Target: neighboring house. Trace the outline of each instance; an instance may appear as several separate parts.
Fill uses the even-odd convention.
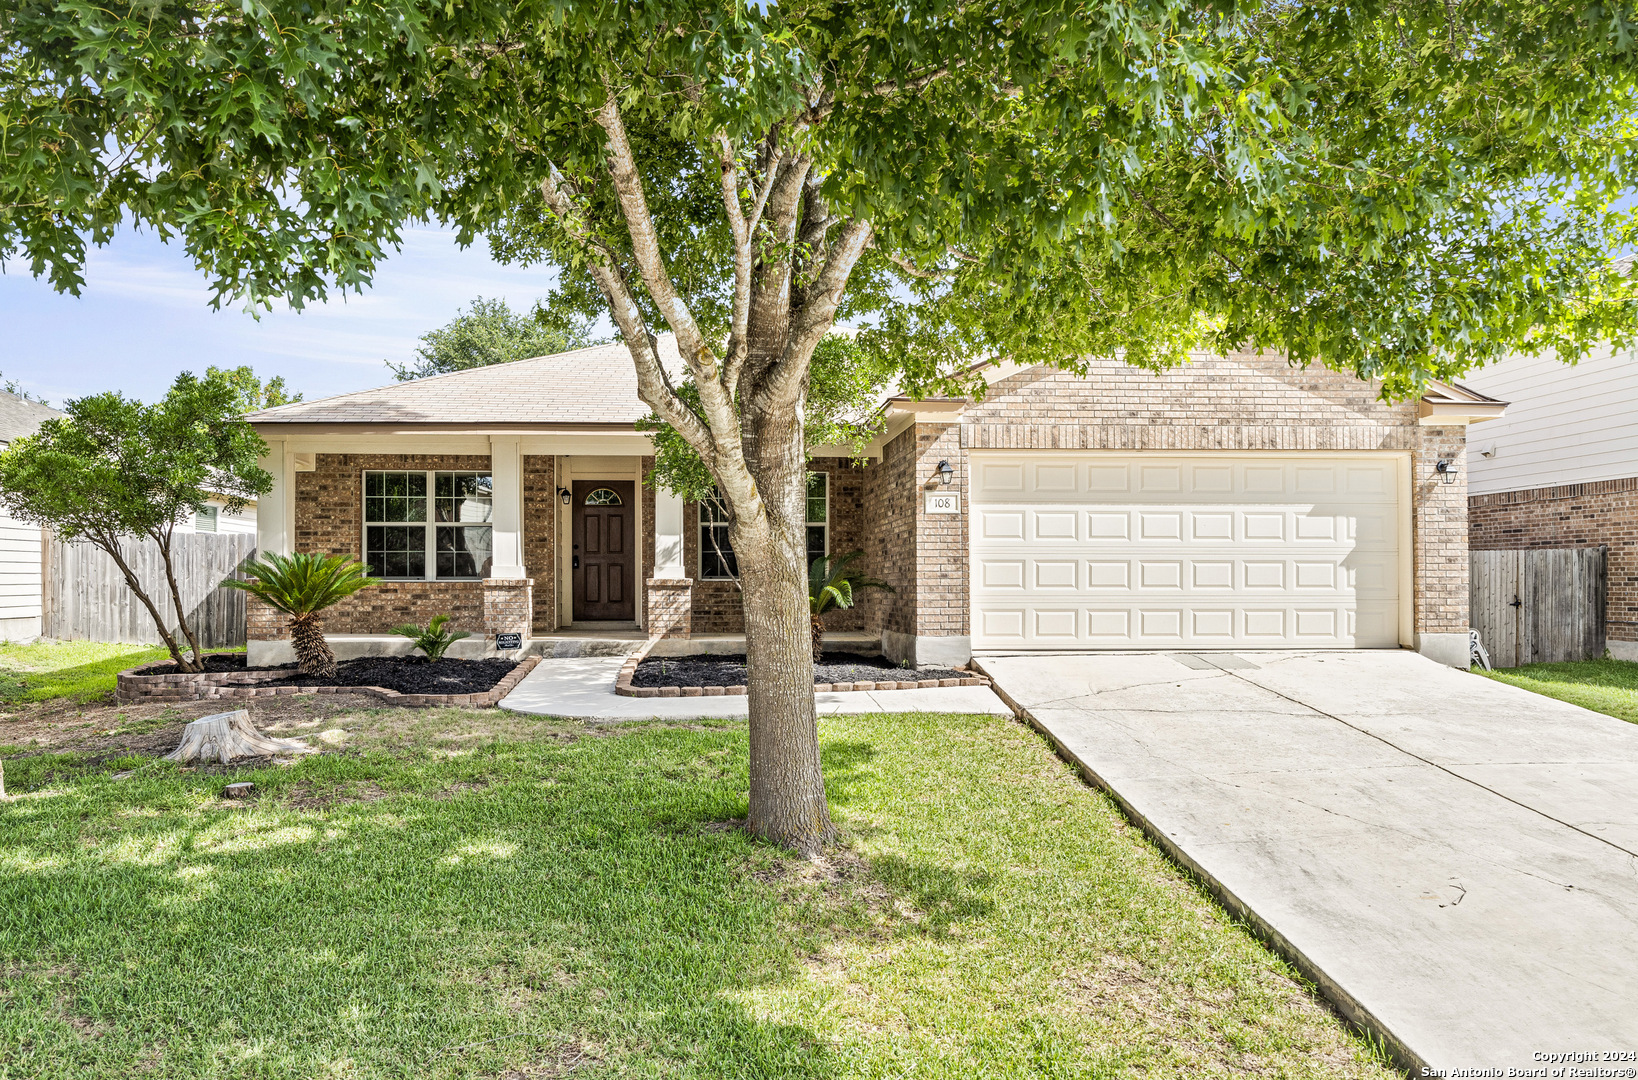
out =
[[[841,447],[814,455],[809,502],[809,555],[863,550],[862,568],[896,587],[836,616],[833,628],[878,633],[889,657],[925,664],[964,663],[975,650],[1206,649],[1412,647],[1461,667],[1467,665],[1467,497],[1463,464],[1468,423],[1501,415],[1502,403],[1458,387],[1437,385],[1420,401],[1383,405],[1376,385],[1266,355],[1203,356],[1162,375],[1101,359],[1083,376],[1047,369],[998,368],[983,402],[894,399],[884,403],[886,430],[860,466]],[[632,365],[623,345],[606,345],[270,409],[248,417],[269,446],[275,490],[260,502],[258,545],[263,552],[316,551],[358,556],[386,581],[327,612],[326,627],[343,655],[383,648],[389,627],[449,611],[459,626],[489,635],[645,627],[651,634],[739,634],[743,623],[720,522],[644,481],[652,462]],[[249,622],[252,663],[288,658],[281,619],[253,606]]]
[[[1506,416],[1475,434],[1470,455],[1469,502],[1470,545],[1476,549],[1607,546],[1607,649],[1617,659],[1638,660],[1638,421],[1638,351],[1603,348],[1572,367],[1549,355],[1509,358],[1471,375],[1469,385],[1512,402]]]
[[[189,515],[178,523],[177,532],[226,533],[256,534],[257,529],[257,502],[253,500],[236,512],[228,512],[226,499],[212,498],[202,510]]]
[[[14,520],[0,512],[0,639],[9,642],[28,642],[40,637],[43,599],[42,572],[42,531],[39,526]],[[34,433],[45,419],[62,414],[57,409],[0,390],[0,450],[17,439]]]

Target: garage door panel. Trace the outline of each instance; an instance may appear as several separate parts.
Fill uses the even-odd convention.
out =
[[[1398,520],[1394,460],[1300,457],[1272,460],[1243,455],[1215,459],[1098,453],[1017,454],[975,453],[970,510],[975,519],[972,559],[975,644],[979,647],[1234,647],[1294,645],[1348,647],[1397,644]]]
[[[1050,510],[1032,510],[1029,514],[1031,527],[1029,531],[1031,540],[1048,542],[1078,539],[1078,524],[1079,516],[1075,511],[1066,509],[1054,509]]]

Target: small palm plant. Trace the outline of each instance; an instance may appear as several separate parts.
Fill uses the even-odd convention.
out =
[[[822,617],[827,610],[851,608],[855,602],[855,594],[862,590],[874,588],[893,592],[892,587],[886,583],[848,570],[848,565],[863,554],[858,551],[845,554],[815,559],[810,566],[810,612],[812,631],[812,651],[815,664],[820,662],[824,629]]]
[[[319,613],[341,600],[379,581],[368,576],[366,565],[345,556],[299,553],[287,556],[272,554],[240,564],[240,572],[253,580],[228,580],[222,584],[246,591],[290,616],[289,627],[300,673],[332,678],[336,673],[336,660],[320,628]]]
[[[430,663],[442,659],[448,648],[455,642],[473,636],[468,632],[448,629],[452,617],[447,614],[434,615],[425,629],[409,624],[394,627],[391,632],[412,639],[415,648],[423,652]]]

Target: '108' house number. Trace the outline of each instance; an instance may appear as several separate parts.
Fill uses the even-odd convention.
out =
[[[946,493],[928,492],[926,496],[925,511],[929,514],[959,514],[959,493]]]

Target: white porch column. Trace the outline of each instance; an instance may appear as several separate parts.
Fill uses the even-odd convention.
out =
[[[515,436],[491,436],[492,507],[492,563],[488,577],[498,579],[522,579],[526,577],[523,558],[522,467],[519,438]]]
[[[257,547],[259,555],[277,554],[286,555],[292,552],[291,491],[291,470],[284,440],[268,441],[268,454],[259,459],[259,465],[272,476],[273,484],[269,493],[257,502]]]
[[[655,563],[651,577],[658,579],[681,579],[689,577],[684,567],[683,502],[679,496],[657,485],[655,491]]]

